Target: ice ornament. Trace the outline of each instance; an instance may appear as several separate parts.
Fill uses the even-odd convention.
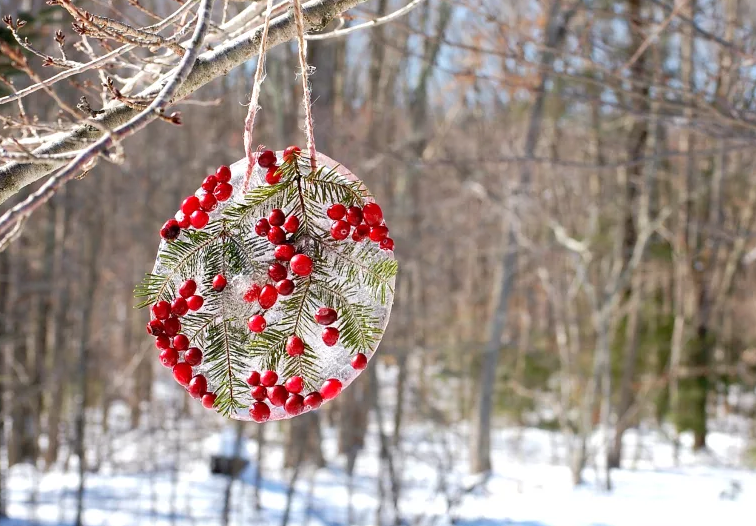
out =
[[[390,317],[397,265],[385,220],[363,183],[341,165],[319,153],[315,170],[297,148],[256,153],[254,168],[247,182],[247,159],[226,167],[221,167],[213,177],[208,177],[194,195],[187,198],[174,218],[165,223],[153,272],[146,277],[135,293],[152,312],[147,331],[154,336],[161,363],[172,370],[174,379],[205,406],[233,419],[263,421],[287,419],[315,408],[335,397],[359,375],[375,353]]]

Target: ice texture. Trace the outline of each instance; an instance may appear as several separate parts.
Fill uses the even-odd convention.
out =
[[[228,284],[223,292],[220,308],[213,308],[206,303],[196,314],[209,313],[225,319],[234,318],[233,324],[248,332],[246,321],[250,315],[259,311],[256,303],[251,305],[243,301],[242,295],[252,283],[265,284],[267,277],[266,266],[275,261],[272,244],[266,244],[266,250],[251,256],[253,260],[263,264],[255,275],[226,275]],[[353,353],[339,342],[331,348],[323,343],[318,329],[314,334],[304,331],[298,333],[313,349],[320,372],[316,389],[327,379],[335,378],[341,381],[344,389],[362,372],[352,368],[350,363]],[[392,305],[395,279],[392,279],[386,294],[386,301],[381,303],[366,286],[360,288],[354,302],[368,306],[377,320],[376,330],[382,335],[388,323]],[[233,194],[228,201],[218,203],[218,207],[209,214],[211,221],[220,217],[226,208],[244,201],[243,184],[248,160],[243,159],[231,165]],[[229,416],[234,419],[250,421],[248,407],[256,401],[250,396],[250,388],[246,387],[240,394],[236,388],[233,396],[245,406]],[[332,159],[319,153],[317,160],[317,168],[334,169],[347,180],[359,181],[351,172]],[[174,291],[187,279],[194,279],[198,284],[198,294],[205,296],[206,292],[201,281],[204,271],[201,262],[194,276],[179,272],[172,277]],[[261,364],[263,357],[242,357],[247,366],[241,371],[235,371],[237,377],[243,384],[251,371],[264,371]],[[268,328],[274,328],[284,315],[281,305],[286,298],[280,296],[275,305],[264,313]],[[368,263],[377,259],[394,259],[393,251],[382,250],[374,251],[361,249],[358,254],[360,259]],[[264,179],[267,170],[255,164],[248,187],[249,191],[261,185],[267,185]],[[331,220],[326,216],[326,210],[331,203],[322,203],[320,210],[316,211],[317,221],[326,232],[330,229]],[[159,247],[153,273],[163,275],[169,271],[161,262],[161,255],[168,243],[163,240]],[[208,392],[213,392],[216,388],[207,373],[210,365],[204,361],[193,369],[194,374],[204,374],[208,380]],[[270,420],[280,420],[292,417],[281,407],[275,407],[267,401],[271,411]],[[304,240],[297,243],[297,252],[308,253],[313,242]],[[333,271],[328,273],[330,279],[341,284],[347,280]],[[278,365],[279,383],[283,384],[287,378],[282,377],[285,359]],[[335,254],[328,254],[326,267],[333,269]],[[351,235],[347,240],[336,243],[337,247],[352,246]],[[377,349],[380,338],[366,358],[371,360]],[[252,221],[267,215],[269,209],[263,209]],[[282,151],[277,151],[277,165],[282,163]],[[365,249],[372,243],[366,239],[359,244]],[[183,319],[196,315],[190,311]],[[374,200],[368,197],[363,204]],[[180,239],[186,239],[183,230]],[[284,209],[288,216],[289,209]],[[339,327],[338,321],[333,325]],[[304,395],[311,391],[305,390]]]

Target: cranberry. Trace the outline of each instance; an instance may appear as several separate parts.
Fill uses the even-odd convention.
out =
[[[346,239],[349,235],[351,226],[345,221],[341,220],[337,220],[332,223],[330,230],[331,235],[334,239],[338,240],[342,240]]]
[[[171,308],[171,304],[164,300],[161,300],[154,304],[152,308],[152,312],[155,317],[159,320],[164,320],[168,318],[170,314]]]
[[[200,203],[199,198],[193,195],[188,197],[182,202],[181,206],[181,210],[186,216],[190,216],[192,213],[200,208]]]
[[[283,155],[283,160],[289,163],[293,162],[301,153],[301,148],[294,146],[289,146],[284,150]]]
[[[307,276],[312,273],[313,264],[312,259],[308,256],[304,254],[297,254],[292,257],[290,265],[293,273],[299,276]]]
[[[257,423],[264,423],[269,419],[270,415],[270,408],[263,402],[256,402],[249,410],[250,417]]]
[[[322,332],[322,339],[325,344],[330,347],[335,345],[338,341],[339,337],[339,330],[334,327],[325,327]]]
[[[362,209],[356,206],[350,206],[346,213],[346,220],[349,224],[353,226],[357,226],[361,224],[363,220],[363,214]]]
[[[351,365],[354,369],[358,370],[362,370],[366,368],[368,361],[366,355],[362,353],[358,353],[351,359]]]
[[[188,311],[188,305],[186,300],[182,297],[178,297],[174,299],[171,305],[171,310],[172,314],[178,317],[184,316]]]
[[[283,244],[277,246],[274,250],[274,254],[276,259],[282,261],[288,261],[292,259],[296,252],[296,250],[294,246],[290,244]]]
[[[301,395],[297,394],[292,394],[285,400],[284,407],[287,413],[287,414],[295,416],[301,414],[304,410],[304,399]]]
[[[285,279],[276,283],[275,287],[279,295],[284,296],[288,296],[292,294],[294,290],[295,286],[294,282],[289,279]]]
[[[259,372],[257,371],[252,371],[246,381],[249,385],[254,386],[259,386],[261,377]]]
[[[163,366],[171,368],[175,366],[178,362],[179,357],[178,353],[175,349],[169,348],[161,351],[159,357],[160,361]]]
[[[196,281],[189,279],[182,283],[178,290],[181,297],[185,298],[189,298],[191,296],[195,294],[197,287]]]
[[[257,333],[261,333],[267,328],[267,323],[265,319],[262,315],[257,314],[250,317],[247,324],[250,331]]]
[[[267,387],[271,387],[276,384],[278,380],[278,376],[276,372],[271,370],[266,370],[261,375],[261,385]]]
[[[155,344],[157,348],[162,350],[167,349],[171,347],[171,340],[169,336],[165,335],[161,335],[156,338]]]
[[[169,241],[174,240],[180,236],[181,229],[176,219],[170,219],[165,222],[160,231],[160,234],[162,238]]]
[[[280,171],[278,166],[273,165],[268,168],[268,170],[265,175],[265,179],[268,184],[273,185],[278,184],[281,180],[282,176],[282,172]]]
[[[223,291],[227,284],[227,279],[221,274],[217,274],[214,278],[212,282],[212,287],[214,291],[219,292]]]
[[[275,385],[275,386],[268,388],[268,398],[274,406],[283,406],[286,401],[288,394],[285,387],[281,385]]]
[[[198,365],[202,363],[203,353],[199,348],[195,347],[189,347],[184,354],[184,361],[193,367]]]
[[[370,232],[370,227],[364,224],[360,224],[362,225],[357,226],[354,231],[352,235],[352,239],[357,242],[364,240],[368,236]]]
[[[201,210],[197,210],[191,214],[190,219],[191,226],[196,229],[200,229],[204,228],[207,224],[209,220],[209,216],[205,211]]]
[[[275,245],[279,245],[283,244],[286,240],[286,233],[282,228],[277,226],[273,226],[268,233],[267,237],[270,242]]]
[[[283,225],[285,230],[289,233],[295,233],[299,227],[300,221],[298,217],[294,215],[290,215],[285,221]]]
[[[174,378],[179,384],[184,385],[188,385],[192,377],[192,369],[190,365],[184,362],[175,365],[172,370]]]
[[[258,164],[263,168],[267,168],[276,163],[276,157],[275,153],[271,150],[266,150],[259,154],[258,160]]]
[[[330,206],[327,210],[327,215],[330,219],[335,220],[339,220],[343,218],[346,213],[346,207],[339,203],[337,203]]]
[[[278,293],[276,289],[273,285],[267,285],[264,286],[261,290],[258,300],[260,307],[264,309],[268,309],[272,307],[276,302],[278,297]]]
[[[321,307],[316,311],[315,315],[315,319],[318,324],[323,325],[330,325],[336,321],[338,317],[337,313],[334,309],[325,307]]]
[[[218,202],[222,202],[228,200],[231,196],[233,192],[233,188],[232,185],[226,182],[222,182],[218,184],[213,192],[214,197]]]
[[[376,242],[380,242],[387,238],[388,234],[388,229],[384,226],[376,226],[371,228],[369,236],[370,240]]]
[[[268,216],[268,220],[271,226],[283,226],[285,222],[286,218],[284,212],[280,209],[276,208],[271,211]]]
[[[218,181],[215,175],[209,175],[204,179],[202,185],[201,183],[201,188],[206,192],[213,192],[216,186]]]
[[[215,402],[217,398],[217,395],[213,393],[206,393],[206,394],[202,396],[202,404],[205,408],[209,409],[213,409],[214,407]]]
[[[187,390],[192,397],[198,399],[202,397],[207,391],[207,382],[206,378],[202,375],[196,375],[189,382]]]
[[[279,263],[274,263],[269,266],[268,270],[268,274],[270,278],[274,281],[280,281],[286,278],[288,274],[286,267]],[[292,270],[294,270],[293,267],[293,259],[292,262]]]
[[[363,214],[364,222],[371,227],[380,225],[380,224],[383,219],[383,214],[380,206],[375,203],[367,203],[363,208]]]
[[[342,383],[337,379],[332,378],[325,381],[320,389],[320,393],[324,400],[330,400],[336,398],[340,393],[342,389]]]
[[[270,224],[266,218],[262,218],[257,221],[255,227],[255,231],[258,236],[267,236],[270,229]]]
[[[164,329],[165,335],[170,337],[174,336],[179,333],[181,328],[181,324],[178,318],[173,316],[164,321]]]
[[[285,386],[288,392],[295,394],[300,393],[304,387],[304,381],[302,377],[298,376],[294,376],[285,381]]]
[[[189,341],[188,337],[184,334],[179,334],[174,336],[172,342],[175,349],[179,351],[185,351],[189,346]]]
[[[304,405],[305,407],[313,410],[319,408],[323,400],[321,395],[317,392],[313,392],[304,397]]]
[[[148,334],[155,336],[158,336],[164,332],[164,326],[163,322],[157,319],[149,321],[146,328]]]
[[[199,310],[202,306],[204,302],[203,297],[198,295],[194,295],[187,298],[187,304],[190,310],[195,311]]]
[[[199,198],[201,207],[205,212],[209,212],[213,210],[217,207],[218,202],[215,196],[211,193],[206,193]]]
[[[251,390],[251,394],[252,398],[258,401],[264,401],[267,397],[267,387],[260,385],[256,385]]]
[[[243,296],[244,301],[248,303],[252,303],[258,300],[259,295],[261,288],[258,284],[254,283],[246,291]]]
[[[392,238],[387,237],[380,242],[380,248],[386,250],[392,250],[393,252],[394,246],[394,242]]]
[[[305,347],[303,340],[299,337],[295,335],[291,335],[287,340],[286,346],[286,350],[288,355],[293,357],[302,355],[304,353]]]
[[[219,183],[227,183],[230,181],[232,174],[230,168],[225,165],[221,165],[217,170],[215,175],[216,179]]]
[[[174,217],[178,224],[179,228],[186,229],[190,227],[191,223],[188,215],[181,211],[177,211]]]

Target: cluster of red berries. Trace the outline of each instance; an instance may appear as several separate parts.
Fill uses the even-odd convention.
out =
[[[249,409],[250,418],[259,423],[265,422],[269,419],[271,410],[265,399],[269,400],[272,405],[278,407],[283,407],[289,415],[296,416],[309,409],[317,409],[323,401],[335,398],[341,393],[342,383],[337,379],[332,378],[325,381],[319,391],[312,392],[303,397],[301,393],[304,388],[304,381],[302,377],[296,376],[291,377],[282,384],[277,384],[279,377],[275,371],[269,370],[263,372],[253,371],[247,379],[247,383],[252,387],[251,395],[256,401]]]
[[[367,203],[361,208],[357,206],[346,207],[339,202],[330,206],[327,210],[327,216],[333,220],[330,230],[331,236],[337,240],[345,240],[351,233],[353,241],[358,242],[368,239],[379,244],[383,250],[394,250],[394,241],[389,236],[389,231],[384,220],[380,206],[375,203]]]
[[[182,229],[188,229],[190,226],[198,230],[204,228],[209,221],[209,213],[217,207],[218,203],[228,200],[233,192],[233,187],[230,183],[231,171],[229,167],[224,165],[218,168],[215,174],[207,176],[195,194],[184,199],[179,210],[173,219],[169,219],[162,227],[160,233],[163,238],[169,241],[174,240],[180,235]]]
[[[267,170],[265,177],[266,182],[271,185],[277,184],[281,181],[282,173],[276,163],[277,159],[275,153],[271,150],[265,150],[258,155],[258,163],[262,168],[266,168]],[[283,158],[285,162],[293,162],[301,153],[301,149],[296,146],[288,146],[283,153]]]
[[[203,357],[202,351],[196,347],[189,347],[190,342],[188,337],[181,333],[181,323],[180,319],[190,311],[197,311],[202,307],[204,300],[202,296],[195,294],[198,286],[194,280],[188,279],[179,288],[179,296],[171,302],[161,300],[154,304],[151,309],[154,317],[147,325],[147,333],[156,337],[155,345],[160,351],[160,361],[166,367],[172,368],[174,379],[186,389],[192,397],[201,400],[204,407],[213,408],[216,398],[216,394],[208,392],[207,379],[201,374],[193,375],[192,368],[201,364]],[[225,286],[225,278],[219,274],[213,282],[214,290],[218,277],[222,278]]]

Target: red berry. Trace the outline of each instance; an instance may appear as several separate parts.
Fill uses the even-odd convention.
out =
[[[157,348],[162,350],[167,349],[171,347],[171,340],[169,336],[165,335],[161,335],[156,338],[155,344]]]
[[[370,226],[379,226],[383,218],[383,214],[380,206],[375,203],[367,203],[363,208],[363,218],[365,223]]]
[[[367,366],[368,361],[366,355],[362,353],[358,353],[351,359],[351,365],[354,369],[359,370],[364,370]]]
[[[271,387],[276,384],[278,380],[278,376],[276,372],[271,370],[266,370],[261,375],[261,385],[267,387]]]
[[[275,153],[271,150],[266,150],[259,154],[258,160],[258,164],[263,168],[267,168],[276,163],[276,157]]]
[[[174,336],[172,342],[175,349],[179,351],[185,351],[189,346],[189,341],[188,337],[184,334],[179,334]]]
[[[288,296],[293,293],[295,286],[294,282],[289,279],[285,279],[276,283],[275,287],[280,296]]]
[[[342,383],[337,379],[332,378],[325,381],[320,389],[320,393],[324,400],[330,400],[336,398],[340,393],[342,389]]]
[[[159,358],[162,365],[166,367],[174,367],[178,362],[179,357],[178,353],[175,349],[169,348],[161,351]]]
[[[183,297],[179,297],[174,299],[171,305],[171,310],[172,314],[178,317],[184,316],[188,311],[188,305],[186,301]]]
[[[198,399],[202,397],[207,391],[207,382],[206,378],[202,375],[196,375],[189,382],[187,390],[192,397]]]
[[[228,183],[230,180],[232,175],[229,167],[225,165],[221,165],[217,170],[215,175],[216,179],[219,183]]]
[[[202,405],[206,408],[211,410],[214,406],[215,402],[217,398],[217,395],[213,393],[206,393],[202,398]]]
[[[313,392],[304,397],[304,405],[305,407],[313,410],[319,408],[322,403],[322,396],[317,392]]]
[[[268,168],[268,170],[265,175],[265,179],[268,184],[273,185],[277,184],[281,181],[282,174],[277,165],[273,165]]]
[[[164,331],[165,335],[170,337],[174,336],[179,333],[181,328],[181,324],[178,318],[173,316],[164,321]]]
[[[164,332],[164,326],[163,322],[157,319],[149,321],[146,327],[147,333],[154,336],[158,336]]]
[[[349,235],[351,227],[346,221],[341,220],[337,220],[332,223],[330,230],[331,235],[334,239],[338,240],[342,240],[346,239]]]
[[[213,192],[214,197],[217,201],[222,202],[228,200],[231,196],[233,192],[233,189],[232,185],[226,182],[222,182],[218,184]]]
[[[152,308],[152,312],[155,317],[159,320],[164,320],[168,318],[170,314],[171,308],[171,304],[164,300],[161,300],[154,304]]]
[[[262,309],[268,309],[272,307],[276,302],[278,297],[278,292],[274,286],[268,284],[263,287],[259,295],[258,301]]]
[[[199,310],[202,306],[204,302],[203,297],[198,295],[194,295],[187,298],[187,304],[190,310],[195,311]]]
[[[257,283],[253,283],[245,293],[244,293],[243,297],[244,301],[248,303],[252,303],[258,300],[259,295],[261,288]]]
[[[169,241],[174,240],[180,235],[181,229],[176,219],[170,219],[165,222],[160,231],[161,237]]]
[[[262,218],[257,221],[255,227],[255,231],[258,236],[266,236],[270,230],[270,224],[266,218]]]
[[[264,401],[267,397],[267,387],[260,385],[256,385],[251,390],[251,395],[255,400],[260,401]]]
[[[207,212],[214,210],[217,206],[218,201],[212,193],[206,193],[199,198],[201,209]]]
[[[207,192],[212,192],[215,188],[217,184],[217,179],[215,175],[209,175],[204,179],[202,185],[201,183],[201,188]]]
[[[301,414],[304,410],[304,399],[301,395],[297,394],[291,394],[286,400],[284,406],[286,413],[295,416]]]
[[[268,388],[268,398],[274,406],[278,406],[279,407],[284,405],[288,396],[288,392],[287,392],[285,387],[281,385],[275,385],[275,386]]]
[[[198,365],[202,362],[203,354],[199,348],[195,347],[191,347],[184,353],[184,361],[193,367]]]
[[[302,355],[304,353],[305,347],[303,340],[299,337],[295,335],[290,335],[287,341],[286,350],[288,355],[293,357]]]
[[[316,311],[315,315],[315,319],[318,324],[323,325],[330,325],[336,321],[338,317],[337,313],[334,309],[325,307],[321,307]]]
[[[302,377],[298,376],[294,376],[285,381],[285,386],[288,392],[295,394],[300,393],[304,387],[304,381]]]
[[[257,371],[252,371],[246,381],[249,385],[254,386],[259,386],[261,377],[259,372]]]
[[[260,423],[264,423],[269,419],[270,415],[270,408],[263,402],[255,402],[249,411],[250,416],[255,422]]]
[[[294,161],[301,152],[301,148],[294,146],[289,146],[284,150],[283,155],[283,160],[290,163]]]
[[[338,342],[339,336],[339,330],[334,327],[325,327],[322,332],[322,339],[324,343],[328,346],[334,346]]]
[[[352,239],[357,242],[364,240],[368,236],[370,232],[370,228],[367,224],[362,224],[357,226],[354,231],[352,235]]]
[[[312,259],[308,256],[304,254],[296,254],[291,260],[290,266],[293,273],[299,276],[308,276],[312,272],[313,264]]]
[[[353,226],[357,226],[361,224],[363,220],[363,214],[362,209],[356,206],[350,206],[346,213],[346,220],[349,224]]]
[[[268,273],[269,277],[274,281],[280,281],[286,278],[288,274],[286,267],[279,263],[274,263],[269,266]],[[294,270],[293,267],[292,265],[292,270]],[[293,265],[293,259],[292,262]]]
[[[248,326],[249,330],[255,333],[261,333],[267,328],[267,323],[265,319],[262,315],[257,314],[250,317],[248,321]]]
[[[290,233],[295,233],[299,227],[300,221],[298,217],[294,215],[290,215],[285,221],[283,226],[286,231]]]
[[[346,212],[346,207],[339,203],[337,203],[330,206],[327,210],[327,215],[330,219],[335,220],[339,220],[343,218]]]
[[[268,233],[267,237],[270,242],[275,245],[279,245],[283,244],[286,240],[286,233],[282,228],[277,226],[273,226]]]
[[[192,369],[190,365],[184,362],[175,365],[172,370],[174,378],[178,383],[184,385],[188,385],[192,377]]]
[[[190,220],[188,215],[181,211],[177,211],[174,217],[175,217],[180,229],[188,229],[191,225]]]
[[[212,282],[212,287],[214,291],[219,292],[223,291],[227,284],[227,279],[221,274],[217,274],[214,278]]]
[[[200,208],[200,202],[197,196],[192,195],[188,197],[182,202],[181,206],[181,210],[186,216],[190,216],[192,213]]]
[[[393,250],[394,248],[394,242],[392,238],[387,237],[380,242],[380,248],[384,249],[385,250]]]
[[[285,222],[286,218],[284,212],[280,209],[272,209],[268,216],[268,220],[271,226],[283,226]]]
[[[290,244],[283,244],[276,247],[274,251],[275,258],[281,261],[288,261],[292,259],[296,252],[296,250],[294,246]]]
[[[204,228],[207,224],[209,220],[209,216],[205,211],[201,210],[197,210],[191,214],[190,219],[191,226],[196,229],[200,229]]]
[[[388,235],[388,229],[384,226],[376,226],[371,228],[369,236],[370,240],[376,242],[380,242],[386,239]]]
[[[194,280],[188,279],[180,286],[178,290],[181,297],[188,298],[196,293],[197,285]]]

